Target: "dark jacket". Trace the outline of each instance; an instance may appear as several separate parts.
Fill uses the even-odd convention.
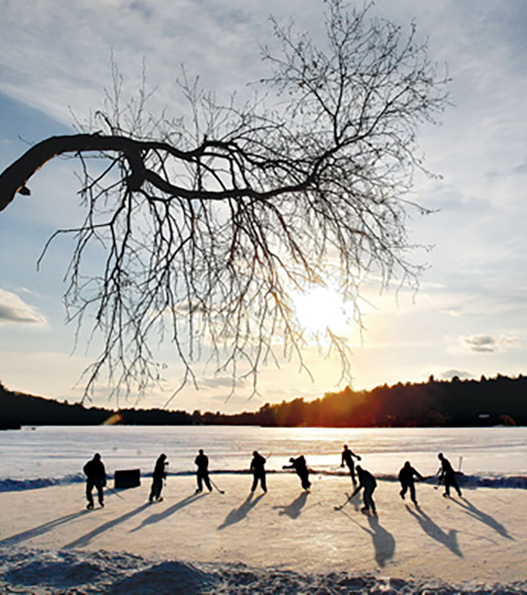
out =
[[[95,456],[94,458],[86,463],[83,470],[88,479],[94,482],[99,484],[106,485],[106,473],[104,465],[100,459],[100,457]]]
[[[447,459],[443,457],[441,461],[440,480],[446,479],[449,480],[455,478],[455,472],[451,464]]]
[[[263,456],[256,452],[253,456],[251,463],[250,469],[253,474],[262,474],[266,471],[264,467],[266,460]]]
[[[413,482],[413,478],[415,477],[422,481],[424,479],[419,472],[414,468],[410,465],[405,465],[400,471],[398,477],[399,481],[404,485],[409,485]]]
[[[350,467],[354,465],[353,457],[354,457],[358,460],[361,460],[361,458],[350,450],[351,449],[346,449],[342,452],[341,459],[342,466],[344,463]]]
[[[357,472],[359,480],[359,485],[356,489],[356,491],[360,490],[361,488],[368,489],[368,488],[372,490],[376,487],[376,480],[374,476],[369,472],[361,468],[357,468]]]
[[[289,468],[295,469],[298,475],[303,475],[308,474],[308,471],[306,461],[303,455],[301,455],[295,459],[294,458],[290,459],[290,465],[283,466],[284,469]]]
[[[204,454],[200,454],[196,457],[195,462],[196,466],[197,464],[198,470],[199,472],[206,473],[208,470],[208,457]]]
[[[162,455],[157,459],[153,473],[153,478],[160,479],[166,479],[166,455]]]

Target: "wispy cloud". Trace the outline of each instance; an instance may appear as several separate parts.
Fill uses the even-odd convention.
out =
[[[475,335],[463,336],[459,337],[458,347],[464,352],[489,353],[503,352],[511,349],[520,347],[521,343],[518,337],[502,335],[475,334]]]
[[[142,74],[142,60],[146,59],[147,75],[152,87],[158,88],[159,101],[178,109],[174,80],[181,72],[181,65],[185,64],[191,77],[198,75],[205,86],[228,93],[243,90],[246,82],[260,78],[256,71],[260,62],[259,43],[269,39],[271,28],[266,18],[272,13],[284,17],[297,12],[299,21],[320,19],[322,2],[313,2],[299,10],[294,3],[283,3],[275,0],[265,3],[249,3],[237,0],[159,2],[155,0],[69,3],[64,0],[57,0],[51,10],[46,6],[36,6],[30,11],[22,9],[21,3],[1,3],[3,20],[18,26],[5,27],[0,42],[1,90],[7,94],[45,111],[60,120],[70,122],[69,106],[78,115],[100,107],[102,85],[110,86],[110,57],[112,53],[125,76],[123,93],[136,95]]]
[[[47,322],[45,317],[39,313],[37,309],[23,301],[19,296],[11,292],[0,289],[0,325],[7,324],[33,324],[39,326],[47,326]]]

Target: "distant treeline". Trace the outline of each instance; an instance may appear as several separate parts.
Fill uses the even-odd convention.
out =
[[[265,404],[258,411],[229,414],[196,411],[192,413],[159,409],[125,409],[115,410],[95,407],[87,408],[79,404],[70,404],[9,391],[0,382],[0,427],[5,428],[27,425],[99,425],[118,413],[121,423],[139,425],[254,425],[284,427],[407,427],[509,425],[527,425],[527,377],[522,375],[514,378],[499,375],[495,378],[475,380],[460,380],[457,376],[448,381],[436,381],[432,375],[426,383],[411,383],[379,386],[370,391],[354,391],[348,387],[337,393],[327,393],[324,397],[310,401],[299,398],[278,404]]]

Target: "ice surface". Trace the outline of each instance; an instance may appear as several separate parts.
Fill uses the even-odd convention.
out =
[[[0,592],[47,594],[188,594],[199,593],[384,594],[527,594],[526,531],[527,428],[424,429],[308,429],[185,427],[112,427],[64,428],[38,427],[0,433],[0,492],[3,518],[0,522]],[[170,473],[165,501],[150,508],[144,504],[150,481],[124,494],[124,501],[111,495],[105,508],[87,514],[83,509],[82,465],[96,452],[100,452],[111,475],[116,469],[140,467],[143,477],[150,475],[159,452],[168,454]],[[457,469],[461,462],[467,499],[448,503],[432,486],[418,485],[418,497],[423,507],[420,512],[399,499],[395,476],[405,460],[411,460],[424,476],[438,471],[437,452],[443,451]],[[380,523],[369,522],[351,505],[341,513],[333,510],[349,490],[349,479],[340,478],[340,453],[344,442],[363,457],[363,464],[380,478],[379,497]],[[225,496],[215,493],[187,507],[184,492],[193,489],[194,458],[199,447],[208,452],[216,481],[227,491]],[[250,501],[239,492],[248,490],[247,468],[254,449],[268,458],[270,493]],[[313,494],[303,498],[296,477],[280,471],[289,456],[303,453],[315,472]],[[421,555],[431,576],[415,573]]]

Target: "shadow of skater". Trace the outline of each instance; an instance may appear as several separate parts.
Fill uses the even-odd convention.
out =
[[[453,553],[459,557],[464,557],[457,542],[457,531],[452,529],[447,533],[442,529],[425,513],[417,506],[415,510],[406,504],[407,511],[417,520],[424,532],[432,538],[446,547]]]
[[[195,494],[195,493],[191,495],[184,498],[163,511],[162,512],[153,514],[143,520],[141,524],[137,527],[131,530],[130,533],[135,532],[139,530],[148,525],[160,522],[179,510],[205,496],[202,494]]]
[[[0,540],[0,546],[11,546],[23,541],[37,537],[53,530],[61,525],[90,513],[86,510],[85,510],[67,515],[41,525],[32,529],[27,530],[18,534]]]
[[[280,509],[279,515],[286,515],[293,519],[295,519],[299,517],[301,513],[302,509],[306,503],[310,492],[302,492],[292,503],[286,506],[276,506],[272,509]]]
[[[258,503],[264,496],[266,494],[261,494],[254,499],[252,491],[247,497],[245,501],[237,508],[233,509],[227,516],[221,525],[217,526],[219,530],[226,528],[226,527],[237,523],[243,520],[248,514]]]
[[[487,525],[494,530],[500,535],[505,538],[512,540],[514,539],[503,525],[491,516],[478,509],[470,502],[465,497],[461,500],[451,500],[462,508],[464,512],[473,518]]]
[[[340,509],[343,514],[362,530],[370,536],[372,540],[375,552],[375,560],[380,567],[384,567],[393,557],[395,552],[395,540],[392,534],[381,526],[377,515],[367,516],[370,528],[365,527],[356,520],[349,514],[341,508]]]
[[[383,567],[393,558],[395,551],[395,540],[392,534],[382,527],[377,516],[368,516],[368,521],[370,526],[370,530],[360,525],[362,529],[370,535],[372,539],[375,551],[375,559],[379,566]]]
[[[128,520],[129,519],[138,514],[145,509],[149,507],[149,503],[145,503],[137,508],[117,518],[107,522],[74,541],[62,547],[62,549],[72,549],[86,546],[99,535],[111,529],[117,525]]]

